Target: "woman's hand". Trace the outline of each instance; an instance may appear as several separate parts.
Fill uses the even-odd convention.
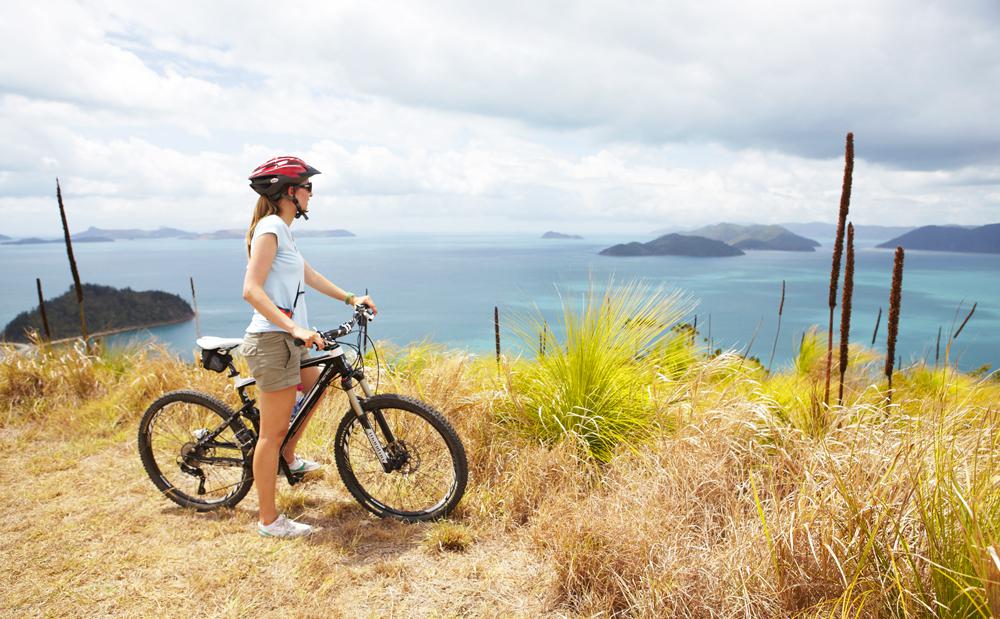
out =
[[[307,347],[311,347],[315,346],[318,351],[324,349],[324,340],[317,331],[297,326],[289,333],[295,338],[302,340],[304,343],[303,345]]]
[[[378,309],[371,297],[367,295],[355,297],[354,304],[363,304],[367,306],[372,310],[374,314],[378,315]]]

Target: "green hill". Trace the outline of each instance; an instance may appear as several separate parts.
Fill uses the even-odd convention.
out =
[[[177,295],[161,291],[135,291],[129,288],[122,289],[94,284],[84,284],[84,305],[88,329],[91,334],[140,328],[189,320],[194,317],[194,312],[186,301]],[[46,313],[54,340],[80,336],[79,312],[74,289],[72,285],[67,292],[55,298],[45,301]],[[35,307],[31,310],[20,313],[6,326],[2,334],[4,340],[12,342],[27,342],[26,330],[32,329],[44,334],[39,308]]]
[[[877,246],[881,248],[892,248],[898,246],[902,246],[907,249],[972,253],[987,253],[996,254],[1000,253],[1000,224],[991,224],[973,228],[967,228],[955,226],[926,226],[918,228]]]
[[[793,233],[781,226],[775,225],[742,225],[726,223],[722,223],[691,230],[692,234],[724,242],[737,248],[745,250],[764,250],[813,252],[820,244],[816,241]]]
[[[744,255],[743,251],[720,241],[706,238],[701,236],[689,236],[677,234],[667,234],[647,243],[633,242],[612,246],[601,251],[599,255],[612,256],[646,256],[669,255],[696,257],[723,257]]]

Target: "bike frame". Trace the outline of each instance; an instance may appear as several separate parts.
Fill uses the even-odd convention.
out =
[[[342,388],[347,395],[351,409],[355,414],[383,468],[387,472],[394,470],[393,462],[379,441],[367,412],[363,410],[362,401],[374,395],[361,368],[354,369],[345,361],[343,349],[335,342],[328,342],[329,346],[324,351],[323,355],[311,358],[301,364],[301,368],[320,367],[321,372],[314,386],[303,398],[301,406],[292,419],[289,428],[281,447],[281,452],[288,442],[300,429],[308,416],[330,384],[339,377]],[[255,405],[256,401],[246,394],[246,388],[257,383],[252,377],[236,381],[236,389],[244,405],[238,414],[253,420],[259,420],[259,412]],[[381,411],[377,409],[371,413],[389,446],[396,441]],[[302,480],[302,474],[292,474],[284,458],[279,458],[279,467],[291,486]],[[230,378],[240,376],[234,365],[230,362]],[[360,385],[362,393],[361,398],[355,391],[355,384]],[[211,434],[217,434],[225,425]]]

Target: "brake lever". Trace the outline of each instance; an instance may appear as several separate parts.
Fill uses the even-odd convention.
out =
[[[355,313],[366,322],[369,322],[375,320],[375,315],[372,309],[367,305],[363,303],[358,303],[360,304],[355,305]]]

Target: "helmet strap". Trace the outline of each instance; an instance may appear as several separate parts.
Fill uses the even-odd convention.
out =
[[[306,220],[308,220],[308,215],[302,210],[299,202],[294,192],[290,196],[291,201],[292,201],[296,208],[295,219],[301,217]]]

